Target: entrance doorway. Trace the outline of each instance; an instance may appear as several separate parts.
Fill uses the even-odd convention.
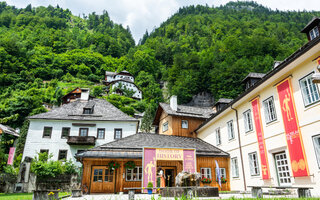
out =
[[[174,187],[175,185],[176,169],[176,167],[163,167],[165,178],[165,186],[168,187]]]
[[[93,166],[92,169],[91,184],[90,189],[90,193],[113,193],[114,191],[114,180],[115,182],[114,170],[110,170],[105,166]]]
[[[278,180],[279,185],[282,186],[290,186],[291,184],[290,172],[288,162],[287,157],[285,152],[280,152],[282,153],[278,153],[274,154],[275,161],[277,174]]]

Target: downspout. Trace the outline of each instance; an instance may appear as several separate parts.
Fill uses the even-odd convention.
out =
[[[245,174],[244,167],[243,158],[242,149],[240,136],[239,123],[238,113],[237,109],[233,108],[231,104],[230,108],[235,111],[236,115],[237,128],[238,136],[239,146],[241,161],[242,170],[243,176],[244,188],[245,192],[247,190],[246,187],[246,183]]]

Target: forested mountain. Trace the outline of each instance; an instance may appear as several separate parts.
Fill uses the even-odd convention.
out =
[[[241,80],[250,72],[266,72],[270,70],[275,60],[283,60],[307,41],[305,36],[299,32],[313,16],[320,16],[320,12],[293,11],[287,12],[269,9],[252,2],[232,2],[220,7],[198,6],[192,6],[181,8],[158,28],[150,33],[146,32],[136,47],[129,29],[112,22],[106,11],[101,16],[94,13],[81,17],[75,16],[68,10],[53,6],[45,7],[34,7],[30,5],[23,9],[19,9],[2,2],[0,6],[0,122],[15,127],[20,127],[27,116],[46,111],[42,103],[59,105],[62,96],[76,87],[88,87],[92,89],[92,95],[107,99],[115,105],[130,114],[136,110],[143,111],[147,109],[145,123],[148,126],[158,102],[164,101],[163,92],[160,87],[161,83],[165,83],[167,92],[178,96],[179,103],[187,103],[193,95],[203,91],[211,92],[216,99],[221,97],[234,98],[242,91]],[[135,82],[143,91],[144,100],[138,103],[124,98],[115,96],[101,97],[104,87],[100,82],[104,77],[104,71],[120,71],[126,69],[136,77]]]

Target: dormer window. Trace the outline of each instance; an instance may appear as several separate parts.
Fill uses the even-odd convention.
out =
[[[83,110],[83,114],[93,114],[93,109],[91,108],[84,108]]]
[[[317,37],[319,36],[319,29],[317,25],[316,28],[315,26],[312,30],[311,29],[309,33],[310,39],[311,40],[312,40]]]

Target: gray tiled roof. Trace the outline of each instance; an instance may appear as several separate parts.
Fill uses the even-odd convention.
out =
[[[205,119],[210,118],[211,115],[214,114],[213,109],[210,107],[200,107],[190,106],[178,105],[178,110],[176,111],[172,110],[169,104],[163,103],[158,104],[160,105],[165,112],[169,115],[182,116],[199,118],[203,118]]]
[[[220,98],[216,103],[216,104],[219,103],[230,103],[233,99],[224,98]]]
[[[9,134],[14,136],[19,137],[19,134],[12,128],[8,126],[1,124],[0,123],[0,128],[4,133]]]
[[[243,81],[247,79],[248,78],[262,78],[266,75],[263,73],[250,72],[243,80]]]
[[[114,72],[106,71],[105,74],[106,75],[112,76],[117,74],[117,72]]]
[[[77,157],[92,157],[115,158],[142,158],[143,147],[166,148],[192,148],[196,149],[196,156],[219,156],[228,157],[229,154],[210,144],[198,138],[194,138],[177,136],[157,134],[147,133],[139,133],[99,146],[81,153],[77,154]]]
[[[103,99],[97,99],[95,98],[88,101],[81,101],[79,98],[77,101],[67,104],[61,106],[46,113],[39,114],[29,117],[29,119],[46,119],[67,120],[84,120],[89,121],[87,120],[94,121],[138,121],[124,113],[107,101]],[[83,108],[90,108],[93,107],[93,114],[83,114]]]

